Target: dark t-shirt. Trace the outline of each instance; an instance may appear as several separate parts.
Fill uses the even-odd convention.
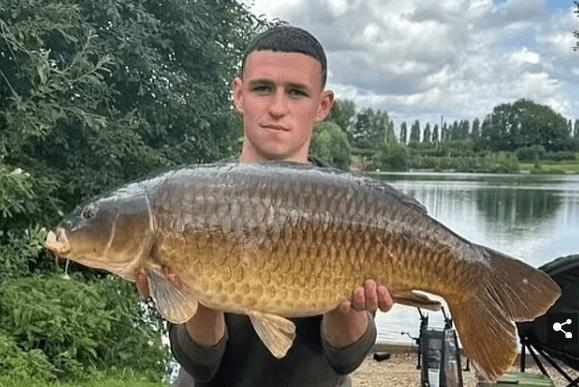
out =
[[[170,339],[174,355],[188,375],[181,375],[175,386],[179,387],[224,386],[230,387],[239,386],[281,387],[306,386],[312,387],[321,386],[350,386],[350,380],[347,374],[355,370],[363,361],[375,342],[376,336],[376,328],[373,318],[369,315],[369,327],[365,334],[355,343],[345,348],[333,348],[323,337],[321,330],[322,316],[305,318],[291,319],[296,325],[296,340],[284,358],[278,359],[272,356],[256,334],[248,317],[225,313],[227,335],[216,346],[208,348],[197,345],[189,338],[183,325],[171,325],[170,330]]]

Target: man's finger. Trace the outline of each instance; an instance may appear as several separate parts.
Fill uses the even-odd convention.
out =
[[[365,309],[371,312],[375,312],[378,308],[379,304],[379,300],[377,290],[377,283],[373,280],[366,281],[364,286],[365,290]]]
[[[379,307],[382,312],[386,312],[390,310],[391,309],[393,305],[393,301],[390,293],[388,288],[384,286],[380,285],[377,290],[378,295]]]
[[[361,311],[365,310],[366,306],[365,301],[365,288],[363,287],[358,287],[353,293],[351,303],[351,308],[357,311]]]

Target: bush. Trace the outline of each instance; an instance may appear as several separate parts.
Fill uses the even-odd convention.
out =
[[[557,162],[562,161],[573,161],[577,160],[577,156],[575,152],[569,151],[561,151],[557,152],[549,152],[545,157],[546,160],[549,160]]]
[[[410,155],[407,148],[397,143],[386,143],[372,159],[371,168],[375,170],[394,171],[408,171],[410,168]]]
[[[312,141],[312,154],[317,157],[325,161],[333,167],[343,170],[348,170],[351,162],[351,148],[346,135],[337,124],[330,122],[324,122],[316,126]]]
[[[519,171],[519,165],[517,159],[503,152],[499,152],[492,155],[492,163],[493,163],[491,172],[496,173],[511,173]]]
[[[162,336],[166,331],[165,326],[159,317],[155,309],[143,303],[132,282],[109,276],[94,283],[105,304],[105,310],[111,310],[114,315],[110,331],[97,339],[99,343],[97,352],[108,369],[118,370],[128,368],[147,376],[149,381],[160,381],[169,371],[169,363],[172,358],[169,348],[162,343]]]
[[[3,279],[30,275],[36,268],[36,260],[43,250],[43,245],[47,235],[47,231],[39,226],[27,229],[20,233],[14,233],[10,231],[3,235],[2,231],[0,231],[0,239],[4,239],[0,245],[0,281]]]
[[[0,330],[0,375],[8,375],[12,378],[19,380],[30,378],[37,379],[43,381],[47,381],[56,379],[55,369],[42,351],[37,349],[26,352],[21,350],[17,345],[13,337]]]
[[[152,381],[160,381],[165,375],[170,354],[168,348],[161,343],[162,325],[150,309],[144,309],[133,284],[124,280],[109,277],[90,283],[80,282],[74,273],[71,280],[56,276],[37,276],[5,280],[0,286],[0,326],[11,336],[22,353],[42,353],[52,365],[54,374],[62,379],[75,379],[86,376],[103,369],[116,370],[131,368],[144,374]]]
[[[520,148],[516,150],[515,155],[518,160],[518,161],[528,163],[533,163],[538,161],[540,157],[539,153],[536,148],[535,150],[533,147],[527,147],[523,148]]]
[[[12,335],[20,348],[25,351],[41,350],[56,369],[59,376],[81,377],[84,367],[94,368],[98,362],[96,350],[98,343],[95,339],[110,331],[111,322],[114,318],[111,312],[104,310],[105,304],[95,288],[75,280],[65,280],[59,277],[30,277],[5,281],[0,288],[0,326]]]

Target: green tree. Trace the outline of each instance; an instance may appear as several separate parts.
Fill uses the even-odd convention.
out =
[[[374,112],[374,110],[370,108],[364,108],[357,113],[355,121],[349,132],[348,139],[355,147],[362,149],[373,149],[386,142],[386,136],[388,128],[391,122],[387,113],[380,110]]]
[[[574,12],[575,13],[579,16],[579,3],[578,1],[574,1],[575,4],[577,8]],[[579,39],[579,30],[575,30],[573,34],[575,38]],[[576,44],[573,48],[575,51],[579,50],[579,42],[578,40]]]
[[[432,134],[432,142],[434,143],[438,143],[439,141],[439,128],[438,124],[435,124],[434,127]]]
[[[576,119],[574,123],[574,125],[573,138],[579,140],[579,119]]]
[[[407,142],[407,126],[406,122],[402,122],[400,129],[400,143],[402,144],[406,144]]]
[[[446,142],[450,141],[450,135],[448,127],[446,122],[443,123],[441,130],[441,142]]]
[[[386,136],[386,142],[389,143],[397,142],[396,136],[394,130],[394,122],[391,120],[390,120],[387,131]]]
[[[493,112],[490,118],[491,122],[490,130],[486,131],[485,135],[492,151],[513,151],[519,148],[541,145],[548,151],[559,151],[567,148],[570,134],[567,121],[564,117],[547,106],[537,104],[529,100],[521,99],[512,104],[502,104],[494,108]]]
[[[454,121],[452,125],[449,130],[450,132],[450,141],[456,141],[460,140],[461,135],[460,133],[460,129],[457,121]]]
[[[356,107],[354,102],[350,100],[341,100],[337,99],[335,102],[328,120],[334,122],[345,132],[349,132],[356,116]]]
[[[31,176],[34,216],[2,219],[1,229],[24,227],[32,223],[53,224],[61,217],[58,211],[69,212],[80,200],[159,168],[185,163],[208,162],[236,153],[240,133],[239,119],[232,113],[228,95],[228,85],[247,45],[264,24],[237,2],[203,0],[192,3],[186,0],[169,0],[161,2],[124,0],[89,1],[85,0],[5,0],[0,8],[0,158],[9,170],[23,169]]]
[[[412,126],[411,128],[410,137],[410,142],[419,142],[420,140],[420,124],[419,120],[416,120]]]
[[[461,120],[459,126],[459,140],[465,140],[469,137],[470,127],[468,120]]]
[[[480,135],[480,120],[477,118],[475,118],[473,122],[472,128],[471,135],[470,137],[475,141],[477,141],[479,139]]]
[[[385,143],[387,144],[382,144],[375,156],[373,158],[371,164],[371,168],[375,170],[390,171],[408,171],[410,167],[410,154],[407,147],[397,143]]]
[[[427,143],[429,143],[431,140],[431,134],[430,123],[427,123],[425,128],[424,130],[422,142]]]
[[[344,170],[348,170],[351,163],[351,148],[346,135],[342,129],[335,123],[330,121],[317,125],[315,131],[312,142],[312,154],[317,157],[325,161],[329,164],[337,168]]]

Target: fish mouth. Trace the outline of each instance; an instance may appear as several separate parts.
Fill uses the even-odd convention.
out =
[[[70,245],[66,236],[64,228],[60,227],[55,230],[48,233],[46,241],[44,247],[49,250],[53,252],[56,257],[57,258],[64,255],[70,251]]]

